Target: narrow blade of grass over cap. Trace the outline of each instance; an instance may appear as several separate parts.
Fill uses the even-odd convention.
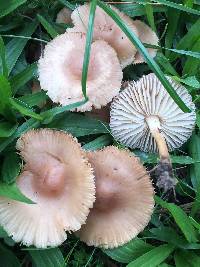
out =
[[[159,79],[169,94],[180,108],[183,112],[190,112],[190,110],[181,99],[168,81],[158,65],[150,56],[146,49],[142,43],[138,38],[130,29],[118,15],[107,5],[100,1],[98,1],[98,5],[111,17],[122,30],[130,40],[143,56],[145,60],[149,66]]]
[[[90,56],[91,45],[93,34],[93,30],[95,13],[97,4],[97,0],[92,0],[90,6],[90,13],[89,17],[88,28],[86,37],[86,41],[84,57],[82,75],[82,91],[85,98],[87,99],[87,94],[86,90],[87,82],[88,69]]]
[[[174,8],[174,9],[189,13],[195,15],[200,16],[200,11],[186,6],[182,4],[176,3],[171,1],[163,0],[155,0],[157,1],[152,0],[147,2],[154,3],[158,3],[168,7]],[[132,2],[137,3],[145,5],[147,4],[146,0],[131,0],[133,1],[129,1]]]

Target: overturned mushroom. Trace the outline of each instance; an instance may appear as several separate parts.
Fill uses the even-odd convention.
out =
[[[96,191],[96,201],[93,208],[90,212],[85,225],[82,226],[80,231],[77,233],[81,240],[90,245],[107,248],[113,248],[124,244],[129,241],[141,232],[149,222],[153,209],[154,202],[153,197],[153,188],[149,177],[145,169],[136,157],[126,150],[120,150],[113,146],[107,147],[100,151],[87,153],[87,155],[95,173]]]
[[[74,231],[79,229],[86,219],[95,199],[95,189],[93,172],[89,163],[85,158],[80,146],[72,136],[59,131],[44,129],[39,130],[32,130],[23,135],[17,142],[17,148],[26,163],[25,168],[21,175],[17,179],[17,184],[23,194],[37,204],[27,204],[6,198],[7,197],[0,197],[0,223],[11,237],[17,242],[21,242],[26,245],[34,245],[39,248],[45,248],[48,246],[59,246],[67,237],[65,231]]]
[[[57,23],[72,24],[71,13],[72,15],[72,10],[69,10],[71,9],[64,7],[66,8],[61,9],[57,15],[56,22]]]
[[[82,69],[86,39],[85,34],[77,33],[66,33],[57,37],[45,47],[44,56],[39,61],[39,78],[42,89],[47,90],[47,93],[53,101],[62,105],[66,105],[83,100],[82,86],[81,85]],[[90,60],[87,81],[87,95],[90,101],[76,109],[79,111],[89,111],[93,108],[99,109],[111,101],[113,97],[117,95],[120,89],[123,74],[116,54],[113,48],[103,41],[97,41],[91,44]]]
[[[133,82],[128,85],[126,89],[119,94],[112,103],[110,125],[113,136],[119,141],[130,148],[139,148],[144,151],[156,152],[158,149],[161,160],[161,166],[168,177],[161,175],[158,181],[158,186],[166,191],[168,189],[174,186],[174,180],[171,176],[172,169],[168,150],[173,150],[180,147],[190,136],[195,124],[195,107],[190,96],[185,88],[181,85],[169,78],[168,79],[171,84],[184,102],[193,111],[190,113],[184,113],[177,105],[170,96],[156,76],[153,73],[148,75],[144,76],[137,82]]]
[[[96,8],[94,23],[94,27],[93,40],[105,40],[110,45],[114,48],[117,53],[119,59],[122,67],[123,68],[132,63],[134,60],[135,55],[137,51],[135,47],[132,43],[128,38],[118,26],[112,18],[108,15],[99,7]],[[75,27],[69,30],[73,32],[82,32],[86,33],[89,19],[89,14],[90,6],[89,4],[85,4],[75,9],[72,13],[72,20],[75,26]],[[138,36],[139,34],[136,26],[134,25],[133,20],[121,12],[117,8],[112,7],[118,14],[126,23],[134,33]]]

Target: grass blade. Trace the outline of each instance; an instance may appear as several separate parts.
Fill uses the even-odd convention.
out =
[[[139,257],[135,260],[128,264],[127,267],[156,267],[160,264],[173,252],[174,248],[174,246],[169,244],[165,244],[157,247],[153,249]]]
[[[192,243],[193,241],[194,243],[198,241],[197,238],[197,234],[190,220],[184,211],[178,206],[172,203],[167,203],[157,196],[155,198],[157,204],[161,205],[161,206],[169,211],[173,217],[179,227],[183,233],[188,242]]]
[[[7,79],[8,75],[8,70],[6,62],[6,55],[5,46],[2,38],[0,35],[0,54],[2,66],[2,71],[3,77],[4,75]]]
[[[169,8],[167,13],[168,21],[167,31],[165,39],[165,47],[170,48],[172,47],[174,35],[175,35],[177,28],[180,16],[180,12],[174,9],[170,8]],[[165,52],[166,57],[168,57],[171,51],[167,50]]]
[[[20,38],[16,40],[16,38],[13,38],[11,41],[10,40],[6,46],[6,60],[8,68],[8,75],[11,72],[17,61],[23,50],[29,39],[30,38],[26,38],[24,39]],[[25,28],[18,34],[21,36],[27,37],[32,35],[37,27],[38,26],[38,22],[35,21],[25,26]],[[2,67],[2,64],[0,64],[0,71]]]
[[[87,84],[87,80],[88,70],[90,55],[91,45],[93,34],[93,28],[95,13],[97,4],[97,0],[92,0],[91,3],[90,8],[90,12],[88,25],[88,29],[86,37],[86,41],[84,57],[82,75],[82,91],[85,98],[87,98],[86,88]]]
[[[169,94],[180,108],[181,108],[182,111],[186,112],[190,112],[190,109],[189,109],[178,95],[169,82],[164,75],[160,68],[157,64],[149,55],[146,49],[139,39],[137,37],[113,10],[108,6],[102,2],[98,0],[98,5],[109,15],[111,16],[113,20],[114,20],[127,36],[130,40],[141,53],[144,57],[149,66],[159,79]]]
[[[75,8],[75,5],[71,4],[69,1],[65,0],[58,0],[58,1],[68,8],[72,10],[76,9]]]
[[[156,28],[154,18],[153,10],[152,5],[148,3],[148,4],[145,5],[146,14],[148,22],[154,32],[156,32]]]
[[[0,0],[0,17],[1,17],[5,16],[10,13],[14,10],[19,6],[25,3],[28,0]]]
[[[53,38],[54,38],[59,35],[58,34],[58,33],[53,27],[43,16],[38,14],[37,17],[39,21],[45,29],[49,35]]]
[[[13,94],[15,94],[18,90],[20,88],[26,84],[28,82],[35,76],[36,76],[37,72],[37,65],[38,64],[34,63],[30,65],[29,65],[22,71],[14,76],[10,79],[10,82],[12,89]]]

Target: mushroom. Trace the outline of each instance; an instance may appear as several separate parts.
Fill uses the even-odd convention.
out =
[[[160,163],[164,173],[169,173],[165,180],[161,175],[157,185],[166,191],[174,186],[174,179],[172,179],[170,172],[172,172],[168,149],[170,151],[180,147],[190,136],[195,124],[195,107],[190,96],[184,87],[168,77],[167,78],[180,97],[192,111],[191,113],[184,113],[176,104],[155,75],[156,74],[150,74],[142,77],[139,81],[130,83],[114,100],[111,106],[110,128],[114,137],[123,144],[131,148],[138,148],[144,151],[156,152],[158,149],[160,156]]]
[[[142,231],[148,223],[151,217],[153,210],[154,203],[153,194],[153,188],[149,177],[145,169],[139,161],[133,154],[126,150],[120,150],[113,146],[111,146],[95,152],[88,152],[87,155],[95,173],[96,193],[96,200],[94,206],[91,210],[86,222],[77,233],[81,240],[85,242],[89,246],[93,245],[98,247],[109,248],[113,248],[122,245],[138,235],[138,233]]]
[[[142,43],[146,43],[148,44],[157,46],[159,41],[157,36],[155,32],[148,26],[143,22],[139,20],[135,20],[134,23],[139,33],[139,38]],[[133,64],[137,64],[145,62],[143,57],[138,50],[136,54],[135,53],[135,58]],[[156,49],[148,48],[147,49],[147,50],[152,58],[156,56],[157,51]]]
[[[72,15],[72,10],[71,10],[68,8],[64,7],[64,8],[60,10],[58,14],[57,13],[56,23],[71,24],[72,24],[71,13]]]
[[[133,62],[137,50],[133,44],[110,16],[105,13],[100,7],[97,7],[95,14],[94,25],[93,40],[104,40],[115,49],[121,64],[122,68],[124,68]],[[86,33],[89,19],[90,4],[85,4],[78,7],[72,12],[72,20],[75,27],[68,30],[71,32],[81,32]],[[133,32],[138,36],[138,31],[136,26],[134,25],[133,20],[117,9],[113,7],[112,8],[126,23]]]
[[[17,148],[26,163],[25,168],[21,175],[16,180],[17,185],[23,194],[37,204],[28,204],[9,199],[5,197],[0,197],[0,223],[9,235],[17,242],[21,242],[27,246],[33,245],[39,248],[45,248],[48,246],[59,246],[67,237],[65,231],[74,231],[79,230],[82,224],[85,223],[86,219],[95,199],[95,188],[93,171],[78,143],[72,136],[63,132],[47,129],[42,129],[38,130],[32,130],[23,135],[17,142]]]
[[[84,33],[66,33],[57,37],[53,40],[45,47],[44,56],[39,59],[39,78],[42,90],[47,90],[48,95],[55,103],[59,103],[62,105],[66,105],[83,100],[84,98],[82,92],[81,80],[86,38]],[[91,46],[90,58],[87,81],[87,94],[89,101],[83,105],[77,108],[77,111],[90,111],[92,107],[99,109],[111,101],[113,97],[117,95],[120,89],[123,74],[116,53],[113,48],[104,41],[95,41]]]

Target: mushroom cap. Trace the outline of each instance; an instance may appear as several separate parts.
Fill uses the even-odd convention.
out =
[[[127,88],[118,95],[114,100],[111,106],[111,113],[110,126],[113,136],[124,145],[131,148],[139,148],[144,151],[157,152],[157,147],[156,142],[152,136],[147,123],[150,119],[152,127],[157,127],[163,135],[167,143],[169,150],[173,150],[179,147],[190,137],[195,124],[195,106],[192,102],[192,98],[184,87],[178,83],[167,77],[172,86],[180,97],[192,111],[191,113],[184,113],[173,100],[154,73],[142,77],[139,81],[130,83]]]
[[[82,92],[81,80],[86,38],[85,34],[77,33],[66,33],[57,37],[53,40],[45,47],[44,56],[39,59],[39,78],[42,90],[47,90],[47,93],[53,101],[62,105],[66,105],[83,100],[84,98]],[[87,96],[89,97],[89,101],[85,104],[77,108],[77,111],[88,111],[92,109],[92,107],[99,109],[111,101],[113,97],[117,95],[120,89],[122,78],[123,76],[119,61],[113,48],[104,41],[97,41],[91,44],[89,70],[88,68],[87,91]]]
[[[149,177],[145,169],[141,164],[138,159],[129,152],[125,150],[120,150],[113,146],[110,146],[96,152],[89,152],[87,155],[95,172],[96,192],[96,201],[93,208],[90,212],[85,225],[83,225],[77,234],[80,238],[83,241],[90,245],[107,248],[113,248],[122,245],[138,235],[139,232],[143,230],[148,223],[152,214],[154,205],[153,192],[153,188]]]
[[[0,197],[0,223],[11,237],[17,242],[21,242],[26,245],[34,245],[39,248],[45,248],[48,246],[59,246],[67,237],[65,231],[74,231],[80,229],[81,225],[85,222],[90,209],[93,205],[95,198],[95,188],[93,171],[91,166],[85,158],[80,146],[72,136],[63,132],[46,129],[32,130],[23,135],[17,142],[17,148],[24,159],[26,163],[25,169],[17,179],[17,184],[22,193],[37,204],[28,204],[9,199],[5,197]]]
[[[146,43],[153,45],[158,45],[159,40],[155,32],[147,25],[143,22],[139,20],[134,20],[134,24],[138,30],[139,36],[138,36],[141,41],[141,42]],[[138,50],[136,54],[135,53],[135,58],[133,64],[137,64],[145,62],[143,57]],[[148,48],[147,49],[147,50],[152,58],[156,56],[157,51],[156,49]]]
[[[71,10],[68,8],[65,7],[59,11],[57,15],[56,22],[57,23],[72,24],[71,13],[72,15],[72,10]]]
[[[111,17],[104,12],[100,7],[96,8],[94,23],[93,40],[100,40],[100,39],[105,41],[114,48],[117,53],[119,59],[122,67],[123,68],[130,64],[134,61],[134,57],[137,51],[135,47],[132,43],[120,28]],[[85,4],[78,7],[72,12],[72,20],[75,27],[68,31],[75,32],[82,32],[86,33],[88,25],[90,8],[90,4]],[[125,22],[134,33],[138,35],[137,29],[133,22],[133,20],[117,9],[113,7],[111,7]]]

